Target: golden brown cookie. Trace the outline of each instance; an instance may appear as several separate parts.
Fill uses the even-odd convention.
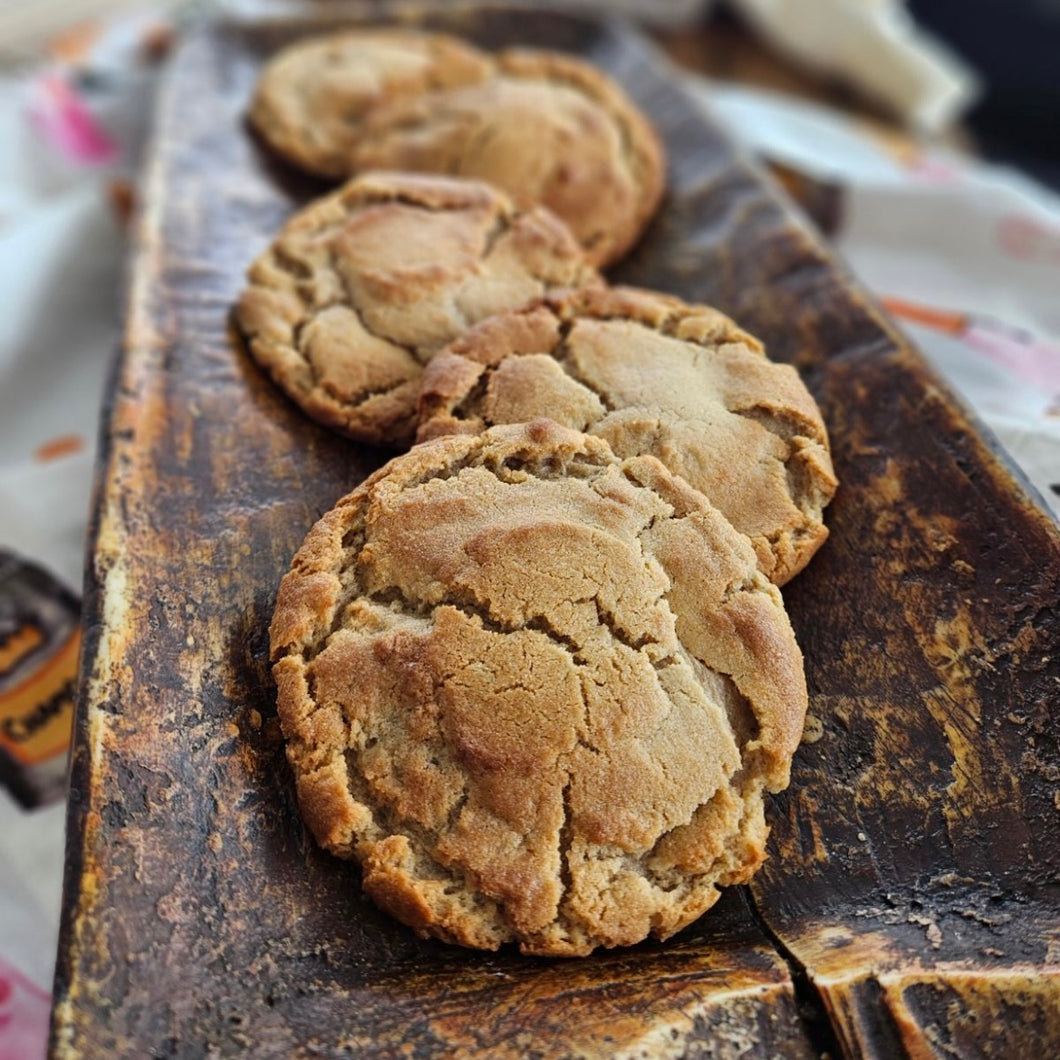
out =
[[[649,452],[709,497],[736,528],[751,538],[763,572],[779,586],[801,570],[828,535],[821,516],[836,487],[826,432],[819,410],[793,367],[768,361],[759,343],[718,311],[634,288],[609,288],[549,298],[541,305],[482,322],[437,356],[421,383],[419,440],[454,432],[476,433],[493,424],[524,422],[544,414],[567,426],[603,437],[620,457]]]
[[[465,43],[447,35],[388,29],[358,29],[307,39],[285,48],[267,63],[259,79],[248,113],[252,124],[268,145],[287,160],[320,176],[342,180],[351,174],[350,154],[366,111],[384,100],[392,101],[434,89],[450,88],[479,81],[492,73],[492,59]]]
[[[567,228],[544,209],[517,210],[506,196],[482,182],[422,175],[377,173],[365,175],[295,214],[248,272],[248,286],[237,301],[236,318],[254,358],[308,415],[351,437],[374,444],[406,445],[414,430],[416,399],[422,367],[437,350],[483,317],[517,307],[553,289],[601,282]]]
[[[434,91],[381,104],[365,120],[351,156],[358,169],[379,168],[450,173],[486,180],[510,194],[519,206],[542,203],[568,224],[597,266],[617,261],[634,243],[659,205],[664,180],[664,154],[650,123],[612,80],[591,65],[556,53],[512,50],[499,54],[495,76],[464,87]]]
[[[429,442],[397,457],[345,498],[313,527],[282,582],[270,632],[280,716],[303,815],[314,836],[329,852],[361,862],[364,889],[377,903],[420,933],[486,950],[514,940],[526,953],[572,955],[672,934],[713,905],[720,886],[746,881],[764,858],[763,791],[784,788],[807,708],[801,659],[777,589],[758,572],[751,547],[704,498],[650,456],[619,460],[603,441],[542,421]]]

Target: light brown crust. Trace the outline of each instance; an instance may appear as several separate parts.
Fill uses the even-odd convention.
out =
[[[505,190],[520,206],[538,201],[566,221],[595,265],[604,266],[617,260],[633,246],[659,205],[664,186],[665,162],[662,147],[649,121],[609,77],[588,64],[558,53],[513,49],[498,54],[495,77],[462,87],[431,92],[379,105],[365,120],[352,155],[355,167],[444,172],[483,179]]]
[[[498,423],[522,422],[544,414],[569,427],[603,437],[620,457],[649,452],[708,496],[737,529],[751,537],[762,571],[780,586],[801,570],[828,536],[822,512],[836,490],[826,431],[818,408],[793,367],[768,361],[757,341],[716,310],[633,288],[609,288],[555,296],[539,305],[484,321],[438,354],[423,377],[419,403],[420,441],[454,432],[475,433]]]
[[[326,178],[343,180],[353,172],[349,158],[364,116],[379,103],[414,96],[427,91],[473,83],[492,75],[492,59],[466,43],[448,35],[386,29],[360,29],[305,39],[282,50],[267,63],[259,79],[249,109],[249,120],[270,148],[295,165]]]
[[[757,571],[751,547],[706,500],[651,457],[619,460],[602,441],[542,421],[423,444],[392,461],[341,501],[312,529],[281,585],[270,633],[280,715],[303,814],[316,839],[333,853],[362,863],[364,889],[376,902],[419,932],[480,949],[515,941],[526,953],[572,955],[674,933],[712,905],[721,886],[747,880],[764,857],[763,791],[784,787],[807,707],[801,659],[777,590]]]
[[[248,284],[236,306],[236,319],[254,358],[307,415],[352,438],[373,444],[404,445],[412,439],[420,374],[435,352],[481,318],[516,307],[557,288],[602,282],[565,226],[542,207],[520,210],[502,193],[481,182],[425,175],[376,173],[364,175],[294,215],[248,271]]]

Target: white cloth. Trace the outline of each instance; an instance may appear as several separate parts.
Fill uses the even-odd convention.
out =
[[[833,245],[861,280],[887,305],[920,349],[996,435],[1049,507],[1060,514],[1060,509],[1060,413],[1060,197],[1014,171],[938,149],[925,148],[898,155],[868,130],[833,110],[769,93],[695,78],[688,83],[693,92],[752,152],[830,185],[840,197],[838,230],[830,235]]]
[[[92,482],[92,464],[104,378],[115,351],[123,239],[96,184],[69,189],[26,210],[21,220],[0,227],[0,290],[5,291],[13,312],[0,315],[0,544],[41,562],[77,593],[81,592],[85,525]],[[45,462],[34,456],[39,448],[54,439],[70,437],[82,446],[69,454]]]
[[[977,79],[969,68],[937,40],[921,31],[898,0],[753,0],[729,0],[758,33],[786,56],[813,72],[833,77],[855,87],[866,97],[882,104],[910,127],[934,133],[949,126],[978,92]]]

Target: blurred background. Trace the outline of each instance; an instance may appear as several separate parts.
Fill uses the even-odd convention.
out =
[[[634,19],[673,63],[673,76],[762,163],[999,439],[1048,507],[1060,508],[1060,0],[717,0],[624,0],[615,4],[584,0],[559,6]],[[61,895],[66,756],[75,692],[79,607],[99,411],[120,333],[123,273],[156,88],[187,25],[223,15],[250,18],[326,5],[243,0],[145,4],[134,0],[0,0],[0,529],[0,1060],[31,1060],[44,1054]]]

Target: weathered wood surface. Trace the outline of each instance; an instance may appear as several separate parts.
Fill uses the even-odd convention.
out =
[[[189,39],[176,57],[162,104],[130,297],[128,328],[106,419],[95,516],[94,575],[86,601],[86,652],[74,756],[66,892],[53,1025],[52,1057],[524,1056],[897,1057],[1047,1056],[1060,1051],[1060,759],[1057,749],[1059,540],[1055,523],[1027,496],[961,408],[765,182],[681,93],[639,39],[616,27],[526,13],[449,15],[449,25],[484,44],[547,44],[581,53],[615,73],[658,123],[674,162],[664,213],[616,277],[718,304],[804,371],[828,418],[842,488],[828,515],[831,541],[785,593],[806,657],[815,740],[798,751],[790,791],[772,802],[772,858],[758,878],[672,941],[568,962],[470,953],[417,939],[361,899],[355,868],[319,853],[300,825],[276,727],[265,635],[279,577],[311,523],[383,458],[309,424],[252,366],[229,330],[227,314],[246,265],[292,208],[321,189],[267,159],[245,130],[241,113],[260,62],[293,28],[222,24]]]

